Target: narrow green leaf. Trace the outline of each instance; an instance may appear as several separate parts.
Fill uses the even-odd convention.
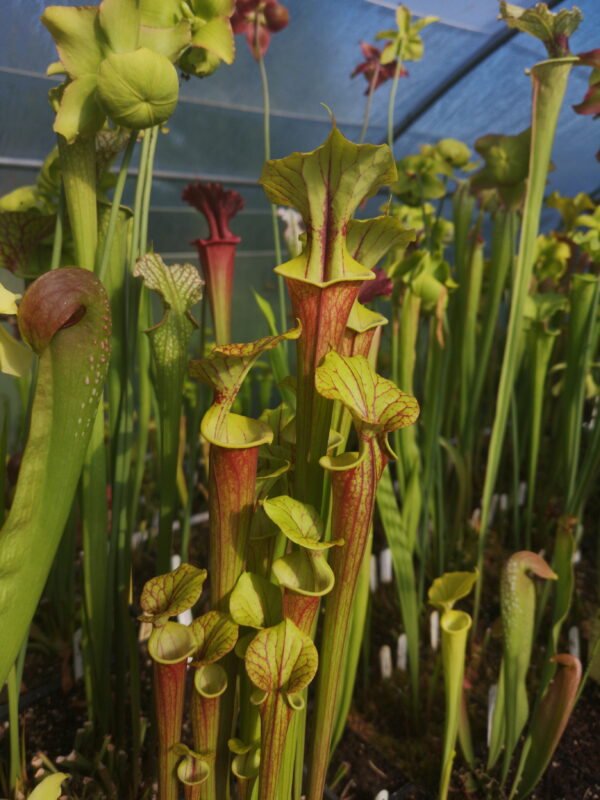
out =
[[[277,335],[277,327],[275,319],[275,315],[271,305],[268,301],[255,291],[253,289],[253,296],[269,328],[270,333],[273,337]]]
[[[287,406],[291,409],[295,409],[296,401],[295,394],[284,382],[287,377],[289,377],[289,372],[285,355],[280,348],[275,348],[269,351],[269,360],[274,379],[277,384],[283,399]],[[253,289],[253,294],[256,302],[263,316],[267,323],[271,335],[277,335],[277,326],[274,313],[270,303]]]
[[[524,798],[531,792],[545,771],[565,729],[574,706],[582,674],[581,661],[570,654],[559,654],[551,659],[559,665],[558,672],[543,698],[537,711],[532,720],[528,740],[532,744],[528,750],[521,781],[517,785],[517,798]]]
[[[392,553],[392,558],[403,626],[408,642],[409,667],[413,700],[415,702],[418,695],[419,655],[419,600],[417,590],[417,583],[413,561],[413,547],[407,536],[406,529],[394,490],[389,468],[383,471],[377,492],[377,506],[387,541]]]

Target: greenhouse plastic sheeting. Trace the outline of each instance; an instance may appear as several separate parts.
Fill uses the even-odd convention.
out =
[[[243,37],[236,37],[237,59],[231,67],[223,66],[209,79],[182,81],[179,106],[169,123],[169,133],[159,139],[150,228],[156,250],[172,260],[196,258],[190,241],[206,232],[201,215],[180,203],[181,188],[193,178],[220,180],[245,195],[246,207],[232,225],[241,236],[237,292],[247,293],[249,284],[272,297],[274,282],[270,269],[274,265],[269,209],[257,181],[263,161],[262,97],[259,72]],[[497,21],[498,4],[491,0],[417,0],[409,5],[415,15],[438,15],[441,21],[422,30],[425,52],[422,62],[408,64],[409,77],[400,81],[395,119],[403,131],[394,148],[398,157],[417,151],[419,144],[450,136],[472,145],[478,136],[491,132],[513,134],[529,125],[530,81],[524,70],[545,57],[543,45],[524,35],[507,36],[505,24]],[[362,59],[358,42],[373,42],[376,32],[394,26],[395,3],[390,0],[284,0],[290,11],[290,26],[273,37],[266,58],[271,93],[272,115],[271,128],[273,157],[282,156],[293,150],[311,150],[323,140],[329,129],[329,115],[322,102],[330,108],[344,134],[357,139],[363,119],[366,83],[362,75],[350,80],[350,73]],[[45,77],[46,66],[57,58],[52,40],[38,19],[47,4],[39,0],[3,0],[3,23],[0,29],[0,193],[32,181],[41,161],[54,144],[47,93],[56,80]],[[584,96],[590,69],[573,69],[552,157],[555,165],[548,187],[569,195],[581,191],[593,193],[600,188],[600,166],[594,157],[600,146],[600,123],[575,114],[570,107]],[[571,50],[576,53],[600,46],[600,0],[579,0],[585,21],[571,39]],[[368,139],[377,143],[384,140],[390,83],[375,92]],[[261,325],[250,303],[245,303],[255,322]],[[247,330],[245,320],[238,320],[238,331]]]

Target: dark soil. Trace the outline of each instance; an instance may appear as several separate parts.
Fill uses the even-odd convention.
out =
[[[439,658],[423,644],[423,656],[420,710],[416,724],[409,708],[408,677],[397,670],[389,681],[379,679],[376,654],[383,643],[393,646],[401,629],[394,586],[382,586],[373,599],[370,619],[371,651],[359,668],[355,701],[344,736],[334,758],[329,777],[334,796],[343,800],[373,800],[381,789],[388,789],[390,800],[432,800],[436,797],[443,730],[443,689]],[[77,741],[80,751],[86,714],[82,681],[74,683],[70,672],[71,654],[66,650],[54,657],[34,651],[28,655],[22,689],[22,720],[29,778],[41,764],[37,755],[41,751],[54,763],[60,763],[71,754]],[[532,800],[600,800],[600,686],[589,680],[564,736]],[[483,760],[485,746],[478,747],[478,736],[484,728],[486,690],[497,673],[500,643],[491,633],[484,656],[473,650],[466,673],[471,687],[468,703],[476,752]],[[488,788],[469,793],[461,780],[462,758],[457,754],[450,797],[478,800],[504,800],[504,796],[493,780],[481,780]],[[587,599],[595,595],[595,573],[584,566],[577,569],[576,614],[579,619],[591,619],[593,603]],[[0,696],[0,764],[8,764],[8,744],[6,695]],[[498,610],[497,597],[492,595],[485,600],[489,617],[481,626],[494,631],[494,620]],[[85,773],[85,762],[96,754],[91,749],[81,760],[79,775],[70,785],[79,796]],[[150,671],[143,657],[144,713],[149,715]],[[141,575],[151,570],[152,559],[142,558],[136,569]],[[98,798],[109,796],[96,774],[97,791],[87,796]],[[148,753],[143,753],[146,765],[152,760]],[[146,738],[150,750],[152,745],[151,735]],[[6,795],[0,782],[0,795]],[[147,785],[145,797],[151,796]]]
[[[346,732],[334,759],[330,774],[335,775],[343,763],[348,767],[335,787],[345,800],[373,800],[381,789],[388,789],[391,800],[426,800],[435,798],[441,752],[441,740],[438,735],[411,737],[399,740],[392,738],[391,721],[402,722],[402,717],[388,695],[388,702],[378,710],[372,697],[361,714],[355,709],[350,715]],[[542,780],[531,796],[531,800],[600,800],[600,685],[589,680],[562,739]],[[451,789],[450,796],[458,798],[503,798],[494,782],[490,781],[490,790],[471,793],[456,783]],[[456,773],[460,774],[461,757],[457,755],[455,763]],[[398,686],[389,693],[400,690]]]
[[[434,789],[415,784],[398,765],[406,760],[406,751],[400,761],[398,756],[409,748],[407,743],[394,740],[379,727],[354,710],[350,716],[345,734],[332,764],[331,776],[340,775],[334,787],[335,795],[345,800],[373,800],[380,790],[387,789],[391,800],[432,800],[436,797]],[[549,767],[531,800],[600,800],[600,686],[590,680]],[[59,672],[49,679],[56,688],[49,694],[34,700],[21,716],[29,761],[41,750],[52,762],[60,761],[72,751],[77,729],[81,729],[85,719],[85,707],[83,701],[83,687],[78,683],[66,694],[59,687]],[[3,726],[0,735],[0,756],[7,759],[8,739],[7,732]],[[456,785],[451,796],[458,798],[471,796],[465,790]],[[436,750],[429,763],[439,764],[439,742],[431,742]],[[435,785],[437,778],[435,767],[428,783]],[[28,690],[27,697],[34,698],[35,694]],[[0,711],[4,718],[5,706]]]
[[[378,673],[377,652],[385,643],[395,651],[395,643],[401,630],[395,587],[381,586],[372,600],[370,623],[371,652],[368,656],[369,669],[359,667],[354,705],[345,735],[335,756],[330,773],[331,781],[344,762],[348,768],[334,788],[348,800],[373,800],[381,789],[387,789],[391,800],[406,798],[424,799],[437,797],[443,730],[443,681],[439,660],[423,642],[421,658],[420,712],[416,724],[410,712],[408,677],[397,670],[389,681],[382,681]],[[562,739],[537,789],[531,796],[532,800],[600,800],[600,685],[589,679]],[[473,647],[467,661],[468,704],[475,754],[483,763],[486,756],[485,737],[487,689],[497,678],[501,649],[499,630],[499,596],[488,581],[478,641],[486,640],[485,649],[480,645]],[[595,616],[597,580],[594,552],[585,552],[575,570],[576,581],[571,618],[581,622],[584,665],[587,659],[586,644],[590,631],[585,622]],[[454,764],[454,777],[449,796],[474,800],[505,800],[495,780],[483,776],[477,791],[467,791],[468,781],[461,773],[464,763],[458,751]],[[498,575],[504,555],[501,546],[491,537],[487,575]],[[538,647],[531,663],[541,661]],[[532,688],[538,677],[532,667]],[[461,563],[453,569],[465,569]]]

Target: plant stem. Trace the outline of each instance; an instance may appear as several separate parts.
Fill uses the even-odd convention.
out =
[[[215,750],[218,744],[219,717],[221,697],[203,697],[194,687],[192,691],[191,712],[194,746],[195,752],[210,752]],[[196,794],[199,799],[210,800],[216,797],[216,770],[211,767],[208,778],[205,783],[199,786]]]
[[[528,464],[527,493],[527,500],[525,516],[525,549],[532,550],[532,541],[533,514],[542,426],[542,418],[544,402],[544,389],[550,358],[556,338],[556,333],[548,330],[544,324],[539,322],[533,323],[528,336],[530,342],[531,402],[531,431]]]
[[[483,251],[483,245],[477,241],[481,222],[480,214],[473,236],[470,249],[469,258],[467,284],[465,288],[465,314],[462,322],[461,341],[459,409],[459,442],[464,440],[469,420],[469,403],[476,379],[477,365],[477,340],[478,326],[477,313],[479,307],[484,266]]]
[[[326,611],[320,650],[320,668],[318,677],[312,737],[310,748],[308,800],[322,800],[335,718],[335,710],[341,690],[339,679],[348,643],[352,603],[369,534],[377,486],[387,459],[376,441],[370,439],[362,443],[366,451],[356,464],[332,473],[332,510],[333,538],[345,540],[345,546],[333,548],[330,561],[335,577],[335,584],[326,601]]]
[[[395,102],[399,79],[402,71],[402,61],[399,54],[398,54],[390,95],[388,107],[388,120],[387,124],[388,136],[388,143],[393,153],[394,143],[394,118]]]
[[[464,665],[468,631],[471,625],[471,617],[463,611],[449,610],[444,613],[441,621],[442,643],[442,657],[444,673],[445,701],[444,735],[441,779],[439,795],[440,800],[446,800],[448,792],[454,757],[463,689]]]
[[[264,121],[264,146],[265,162],[271,158],[270,121],[270,95],[267,74],[264,59],[261,54],[258,62],[260,71],[263,97]],[[287,329],[287,317],[284,278],[278,274],[278,297],[280,324],[281,333]],[[271,203],[271,212],[275,253],[275,258],[277,265],[282,264],[282,255],[279,225],[276,206]],[[287,344],[284,340],[281,346],[285,355],[287,356]]]
[[[483,388],[493,344],[502,294],[514,255],[514,244],[516,236],[516,212],[501,209],[497,212],[494,218],[491,245],[490,284],[484,305],[484,316],[480,336],[480,343],[477,353],[477,367],[474,378],[467,421],[462,449],[463,453],[470,453],[473,446]]]
[[[191,412],[191,419],[188,431],[188,443],[189,469],[187,485],[188,490],[186,507],[184,511],[182,524],[181,557],[183,562],[187,562],[189,558],[189,553],[191,526],[191,518],[196,491],[195,475],[198,458],[199,434],[200,421],[205,410],[204,405],[204,387],[202,383],[198,382],[195,393],[195,402]],[[200,334],[200,340],[198,348],[199,358],[204,358],[206,330],[206,298],[201,305]]]
[[[278,786],[286,737],[293,712],[280,691],[276,691],[269,694],[260,708],[261,720],[261,754],[259,778],[259,800],[279,800]]]
[[[350,709],[356,681],[357,672],[365,631],[368,635],[370,631],[367,625],[367,613],[369,606],[371,556],[373,535],[371,528],[362,561],[356,591],[351,610],[351,630],[349,638],[349,643],[343,666],[343,674],[341,682],[341,688],[336,709],[334,726],[332,734],[331,750],[332,754],[342,737]]]
[[[159,133],[159,128],[155,125],[147,134],[150,140],[149,145],[146,166],[145,164],[146,174],[144,183],[142,212],[140,234],[140,255],[143,255],[146,251],[148,240],[148,229],[152,184],[153,168]]]
[[[22,773],[23,767],[21,760],[21,753],[19,737],[20,728],[19,719],[19,693],[27,646],[27,637],[25,637],[23,644],[16,660],[10,670],[7,682],[7,686],[9,713],[10,768],[9,775],[9,786],[11,790],[15,789],[19,777]]]
[[[114,596],[116,603],[115,628],[117,672],[117,712],[121,734],[124,734],[124,718],[128,693],[126,686],[127,662],[133,654],[130,643],[133,631],[130,623],[129,598],[131,563],[131,537],[134,515],[129,512],[130,508],[137,508],[137,498],[133,496],[131,466],[134,423],[133,418],[133,380],[136,346],[139,334],[138,329],[139,304],[141,284],[134,284],[131,279],[136,260],[145,249],[146,243],[152,167],[157,137],[157,128],[145,133],[142,144],[136,190],[129,262],[129,269],[124,272],[124,289],[126,306],[123,351],[123,372],[125,383],[122,389],[117,441],[114,451],[116,455],[113,491],[113,534],[110,542],[114,552],[111,556],[114,572]],[[139,746],[139,715],[133,713],[139,702],[137,698],[130,698],[133,751],[132,761],[137,765]],[[146,454],[137,452],[137,457],[143,460]],[[142,374],[140,381],[145,379]]]
[[[359,143],[362,144],[365,140],[368,128],[373,96],[380,69],[380,65],[378,63],[370,81],[362,126],[359,139]]]
[[[253,511],[258,447],[236,449],[211,445],[209,464],[209,482],[211,545],[210,552],[211,602],[213,609],[228,612],[229,595],[243,569],[246,556],[246,545],[250,518]]]
[[[96,256],[98,228],[97,221],[96,170],[95,137],[83,137],[70,144],[59,134],[58,143],[61,169],[67,209],[74,243],[77,266],[89,270],[93,270]]]
[[[101,281],[104,282],[111,254],[112,244],[116,229],[122,197],[128,173],[129,166],[136,142],[138,133],[137,131],[132,131],[122,160],[114,190],[108,225],[103,244],[101,253],[97,253],[98,263],[96,273]]]
[[[249,524],[254,504],[258,446],[241,449],[234,449],[211,444],[209,458],[210,546],[211,603],[213,609],[228,612],[230,594],[244,567]],[[217,747],[217,756],[214,768],[216,774],[217,798],[229,798],[229,753],[226,744],[231,735],[235,701],[236,675],[236,661],[230,653],[223,661],[223,666],[228,675],[229,686],[220,698],[220,725]]]
[[[478,568],[481,573],[488,528],[492,496],[496,483],[513,385],[517,371],[522,327],[523,312],[533,266],[540,215],[556,125],[568,78],[574,58],[547,60],[534,66],[531,73],[533,85],[532,130],[529,173],[524,209],[523,224],[514,282],[514,289],[500,379],[497,403],[488,454],[483,493],[478,558]],[[473,629],[477,627],[481,597],[481,590],[484,580],[479,580],[475,588],[474,622]]]
[[[155,663],[154,668],[155,701],[157,713],[159,740],[159,800],[177,800],[179,785],[175,770],[178,756],[172,753],[172,746],[180,740],[181,732],[187,664],[185,659],[176,663],[168,664],[161,664]]]
[[[558,416],[562,420],[563,450],[561,461],[563,465],[559,486],[567,476],[567,487],[565,503],[566,514],[578,515],[580,509],[572,505],[572,500],[575,492],[579,467],[586,380],[595,348],[598,333],[596,324],[599,294],[600,279],[597,275],[574,275],[570,296],[570,321],[567,342],[567,364],[564,377],[564,384]]]
[[[65,193],[64,187],[61,181],[57,206],[56,219],[50,269],[53,270],[59,267],[62,253],[64,221]]]

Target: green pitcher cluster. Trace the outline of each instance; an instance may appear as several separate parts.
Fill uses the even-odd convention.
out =
[[[196,690],[192,704],[195,751],[215,756],[202,767],[209,774],[198,797],[228,796],[232,768],[244,796],[250,797],[254,783],[260,799],[287,797],[302,778],[307,687],[317,674],[316,707],[311,736],[309,798],[322,796],[336,709],[336,690],[349,632],[353,595],[365,555],[379,477],[393,454],[386,435],[417,420],[418,403],[375,372],[367,359],[375,332],[386,320],[357,302],[359,286],[374,277],[371,268],[392,246],[408,243],[415,235],[394,218],[384,217],[358,222],[350,217],[364,198],[395,178],[395,166],[387,146],[354,145],[341,135],[334,123],[327,141],[316,151],[266,163],[261,180],[271,201],[294,205],[302,215],[308,233],[302,253],[275,270],[286,278],[298,324],[288,332],[249,343],[216,346],[205,358],[191,362],[189,374],[212,387],[215,400],[202,419],[201,434],[209,444],[210,612],[240,631],[236,649],[216,665],[216,658],[193,656]],[[297,342],[299,373],[294,383],[295,408],[283,407],[254,420],[231,411],[244,378],[258,358],[287,339]],[[358,452],[342,452],[352,423],[359,443]],[[326,624],[315,644],[317,612],[324,599]],[[234,710],[239,707],[238,736],[223,750],[235,726]],[[200,617],[190,628],[194,631],[205,617]],[[174,761],[167,768],[173,780]]]
[[[524,545],[505,561],[501,580],[502,654],[485,772],[498,768],[501,791],[518,800],[529,795],[550,760],[581,689],[580,660],[559,651],[561,631],[571,603],[577,525],[600,464],[600,424],[582,441],[584,397],[598,395],[591,372],[598,335],[599,276],[590,269],[571,276],[574,251],[588,264],[600,264],[600,218],[588,196],[548,198],[564,220],[564,236],[537,236],[555,126],[572,65],[599,66],[597,53],[570,56],[568,40],[582,18],[578,10],[551,13],[543,3],[526,10],[501,1],[504,22],[543,41],[549,57],[532,68],[532,127],[514,135],[491,134],[476,140],[477,166],[465,144],[446,138],[396,162],[389,145],[353,144],[334,123],[320,148],[265,162],[260,181],[270,202],[297,210],[306,231],[274,271],[288,289],[295,325],[278,330],[267,302],[258,298],[272,334],[249,343],[229,343],[234,249],[239,240],[226,226],[208,241],[221,249],[222,275],[206,272],[217,345],[208,350],[191,310],[202,298],[203,282],[191,264],[167,266],[149,245],[148,224],[153,164],[160,132],[177,107],[180,71],[203,78],[235,56],[232,29],[245,32],[266,83],[262,58],[270,33],[287,25],[287,13],[270,0],[105,0],[96,6],[48,6],[41,19],[56,43],[59,59],[47,72],[66,76],[50,94],[58,142],[35,183],[0,199],[0,264],[33,282],[22,298],[0,290],[1,311],[17,313],[23,346],[0,329],[0,369],[23,375],[37,356],[29,435],[11,508],[0,532],[0,688],[8,675],[12,723],[18,712],[19,653],[73,507],[83,542],[83,637],[87,707],[97,740],[115,723],[115,742],[131,744],[132,793],[138,793],[141,744],[139,654],[131,612],[132,534],[137,521],[155,410],[158,462],[157,576],[145,583],[139,605],[153,667],[159,800],[230,800],[234,778],[238,800],[322,800],[330,757],[348,710],[366,611],[375,505],[392,550],[403,624],[407,636],[413,713],[419,715],[420,612],[431,561],[437,575],[464,545],[478,463],[486,460],[474,572],[450,572],[433,582],[427,597],[440,616],[445,712],[439,787],[440,800],[449,794],[457,739],[478,789],[465,682],[468,634],[477,628],[486,542],[509,416],[517,484],[521,461],[527,468]],[[551,565],[533,551],[535,490],[544,430],[544,384],[558,372],[555,486],[564,476]],[[188,505],[181,555],[187,559],[192,503],[182,479],[186,457],[192,487],[198,447],[204,448],[209,515],[208,570],[185,563],[170,572],[177,508]],[[403,62],[423,56],[421,30],[435,18],[414,21],[401,5],[379,62],[393,77],[387,135],[393,140],[393,105]],[[475,439],[502,301],[511,274],[509,315],[489,447]],[[252,392],[245,380],[267,356],[284,402],[255,418],[238,413]],[[546,657],[531,714],[528,679],[536,629],[550,590],[537,587],[534,578],[555,582]],[[375,371],[385,315],[366,306],[369,285],[382,279],[391,297],[391,381]],[[381,217],[354,220],[358,207],[386,186],[392,193]],[[120,206],[131,158],[142,140],[133,211]],[[519,441],[517,383],[527,387],[527,459]],[[60,772],[40,784],[32,797],[54,798],[64,777]],[[551,363],[566,315],[570,320],[560,365]],[[242,199],[212,184],[210,192],[239,211]],[[427,364],[420,384],[417,365],[422,333],[427,331]],[[494,221],[489,262],[482,237],[487,212]],[[454,182],[451,224],[441,214],[449,182]],[[474,615],[453,607],[475,588]],[[413,385],[428,396],[422,426]],[[292,341],[296,348],[297,376],[285,373]],[[582,114],[595,109],[595,75]],[[124,154],[116,179],[108,171],[119,152]],[[154,321],[151,292],[157,295],[163,314]],[[518,254],[512,265],[520,214],[522,220]],[[454,241],[454,270],[444,254]],[[113,643],[116,679],[111,683]]]

